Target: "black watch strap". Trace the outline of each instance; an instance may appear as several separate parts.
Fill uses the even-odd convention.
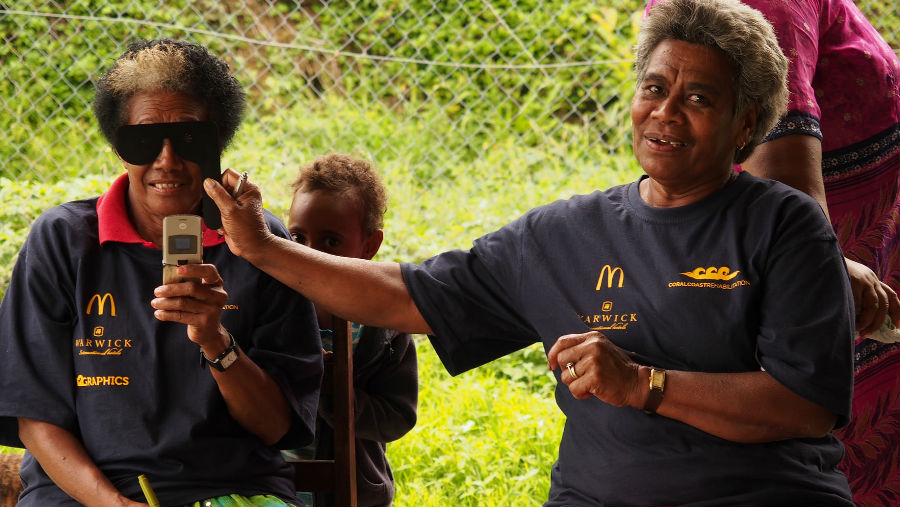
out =
[[[233,335],[229,334],[231,340],[229,346],[220,354],[214,359],[210,359],[201,351],[201,356],[210,367],[222,372],[226,371],[229,367],[237,361],[239,354],[239,350]]]

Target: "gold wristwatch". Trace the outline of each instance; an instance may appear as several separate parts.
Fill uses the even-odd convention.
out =
[[[655,413],[663,398],[665,389],[666,371],[662,369],[652,368],[651,366],[649,381],[649,392],[643,411],[648,414],[652,414]]]

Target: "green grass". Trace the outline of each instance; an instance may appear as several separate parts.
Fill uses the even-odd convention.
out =
[[[555,382],[547,369],[545,360],[528,361],[537,357],[543,358],[543,349],[537,345],[483,368],[479,368],[452,378],[447,374],[427,340],[420,336],[417,345],[420,373],[420,398],[418,423],[412,431],[399,441],[388,444],[388,456],[395,474],[397,506],[514,506],[541,505],[548,497],[550,468],[555,460],[565,418],[553,402],[552,387]],[[528,378],[515,379],[503,374],[504,369]]]

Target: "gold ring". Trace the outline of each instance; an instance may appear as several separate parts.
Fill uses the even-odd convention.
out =
[[[574,368],[575,364],[574,362],[570,362],[565,365],[568,370],[573,379],[573,380],[578,378],[578,376],[576,373]]]

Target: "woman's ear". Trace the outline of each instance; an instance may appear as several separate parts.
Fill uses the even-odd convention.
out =
[[[370,261],[379,250],[383,240],[383,230],[377,229],[366,238],[364,246],[363,258]]]
[[[746,146],[752,139],[756,126],[760,108],[759,104],[753,104],[745,109],[740,120],[735,146]]]

